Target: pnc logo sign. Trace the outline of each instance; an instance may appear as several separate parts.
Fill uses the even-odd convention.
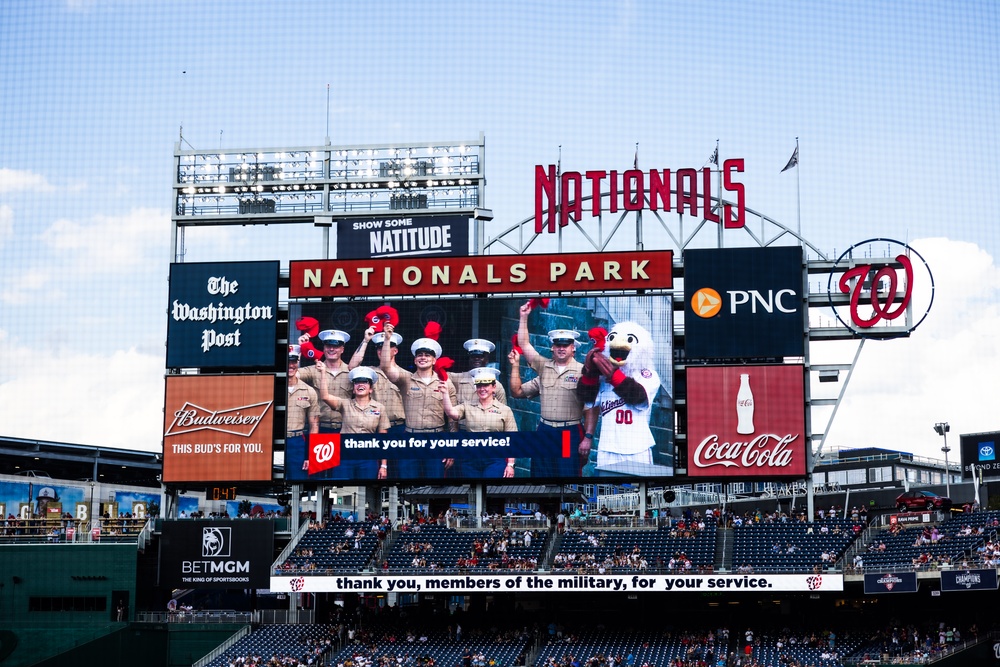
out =
[[[718,315],[722,307],[722,299],[717,291],[709,287],[705,287],[696,291],[694,296],[691,301],[691,306],[693,311],[698,317],[705,318],[710,318]]]
[[[694,249],[684,251],[685,323],[685,353],[688,359],[725,359],[766,358],[804,355],[805,305],[804,295],[803,250],[797,247]]]
[[[728,304],[727,312],[732,315],[736,315],[743,310],[747,310],[751,313],[796,313],[796,292],[792,289],[769,290],[763,291],[751,289],[749,290],[727,290]],[[718,315],[723,310],[724,300],[714,288],[706,287],[696,291],[691,304],[694,314],[705,319]]]

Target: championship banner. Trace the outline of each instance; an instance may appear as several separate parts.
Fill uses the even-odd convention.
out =
[[[433,295],[595,293],[646,290],[668,290],[672,288],[672,251],[638,252],[479,256],[474,257],[361,260],[303,260],[290,262],[289,298],[340,297],[376,297],[383,299],[399,296],[426,296]]]
[[[941,570],[940,575],[941,591],[997,590],[998,586],[997,570],[993,568],[987,569],[961,570]]]
[[[870,573],[864,575],[864,594],[899,593],[915,593],[918,588],[917,574],[913,572],[905,572],[899,573],[888,572],[884,573]]]
[[[355,218],[337,219],[337,258],[342,259],[364,259],[415,256],[467,256],[469,252],[469,217],[460,215]]]
[[[170,268],[166,367],[171,368],[273,367],[275,362],[275,345],[277,326],[279,262],[275,261],[247,262],[172,264]]]
[[[659,592],[670,593],[703,592],[840,592],[844,590],[843,575],[725,575],[719,574],[697,575],[634,575],[629,573],[597,575],[571,574],[555,574],[493,575],[473,572],[468,574],[442,575],[364,575],[294,576],[274,575],[270,576],[270,590],[274,592],[365,592],[430,593],[442,591],[452,593],[495,592]]]
[[[214,481],[270,481],[272,473],[274,375],[227,375],[223,376],[170,376],[166,378],[165,416],[163,446],[163,482]]]
[[[268,574],[273,553],[274,521],[266,519],[244,519],[227,521],[209,520],[172,520],[163,522],[160,549],[159,586],[167,588],[267,588]]]

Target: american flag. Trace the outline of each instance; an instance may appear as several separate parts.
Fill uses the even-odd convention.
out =
[[[782,172],[786,171],[792,168],[797,166],[799,157],[799,150],[797,145],[790,158],[785,166],[781,171]]]

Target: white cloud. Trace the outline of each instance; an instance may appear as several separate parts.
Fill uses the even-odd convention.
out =
[[[7,205],[0,205],[0,248],[13,236],[14,215],[12,208]]]
[[[116,351],[108,356],[86,355],[44,356],[35,346],[14,344],[4,332],[0,330],[0,357],[6,361],[0,380],[0,403],[3,407],[4,435],[26,438],[157,452],[161,445],[164,385],[162,357],[138,354],[134,349]],[[58,389],[59,401],[52,402],[53,391]]]
[[[42,298],[47,304],[62,297],[62,292],[54,284],[55,280],[48,269],[30,269],[8,278],[0,290],[0,302],[9,305],[23,305]]]
[[[56,221],[40,235],[40,241],[44,246],[62,256],[70,262],[70,266],[88,273],[117,273],[130,271],[145,267],[152,263],[166,264],[168,257],[170,219],[164,210],[137,208],[122,216],[97,215],[86,221],[62,219]]]
[[[0,168],[0,194],[21,191],[46,192],[53,192],[55,188],[44,176],[25,170],[15,170],[7,168]]]

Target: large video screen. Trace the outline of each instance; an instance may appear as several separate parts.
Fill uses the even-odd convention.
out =
[[[674,469],[673,420],[672,312],[670,295],[601,297],[484,299],[478,298],[289,304],[290,342],[299,345],[297,358],[289,358],[285,467],[287,480],[366,482],[514,479],[565,480],[672,476]],[[395,336],[379,345],[372,320],[389,321]],[[375,382],[367,386],[350,372],[359,367],[371,369]],[[588,361],[588,353],[596,347],[601,349]]]

